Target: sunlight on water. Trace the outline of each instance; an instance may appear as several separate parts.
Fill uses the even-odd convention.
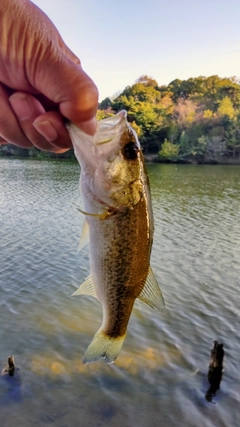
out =
[[[64,374],[68,375],[72,375],[76,373],[81,373],[87,375],[89,371],[90,373],[96,372],[100,373],[105,372],[109,372],[109,366],[102,361],[100,361],[90,365],[83,365],[80,357],[72,359],[70,354],[68,360],[63,360],[61,356],[58,354],[53,357],[52,353],[49,354],[35,355],[34,354],[30,364],[32,372],[37,375],[51,375],[55,376]],[[123,350],[123,354],[116,361],[112,369],[112,373],[114,373],[114,368],[117,367],[126,375],[134,376],[139,375],[145,371],[157,371],[175,360],[181,363],[181,354],[176,349],[171,351],[166,355],[162,355],[158,353],[151,348],[147,348],[136,355],[136,357],[128,355]]]
[[[240,305],[239,292],[240,226],[239,222],[240,202],[240,168],[229,166],[148,165],[152,191],[155,222],[155,236],[152,255],[152,267],[161,287],[167,307],[161,312],[154,311],[141,302],[137,301],[130,319],[127,336],[120,355],[114,364],[108,365],[102,361],[89,365],[82,365],[82,359],[87,347],[101,324],[102,312],[100,303],[91,297],[70,297],[89,274],[88,249],[77,252],[83,217],[76,209],[82,205],[78,188],[79,166],[72,162],[0,159],[0,309],[1,317],[0,340],[0,372],[6,366],[8,355],[14,354],[18,369],[16,376],[0,375],[0,427],[26,427],[52,425],[56,427],[76,426],[147,427],[160,425],[164,427],[226,427],[238,427],[240,394],[239,375],[240,334],[239,329]],[[225,368],[220,389],[214,398],[215,405],[204,399],[209,386],[207,376],[213,339],[224,343],[225,355]]]

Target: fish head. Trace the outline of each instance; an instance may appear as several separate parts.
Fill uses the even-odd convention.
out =
[[[134,207],[142,198],[145,184],[144,179],[145,175],[144,171],[143,158],[138,139],[135,132],[127,121],[126,114],[124,110],[114,116],[98,121],[97,130],[94,136],[89,136],[71,124],[68,128],[70,136],[72,140],[76,156],[80,164],[85,184],[87,183],[88,189],[96,200],[109,207],[117,210],[121,209]]]

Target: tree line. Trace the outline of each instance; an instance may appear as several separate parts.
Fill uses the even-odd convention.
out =
[[[160,161],[206,163],[240,163],[240,84],[235,77],[221,78],[216,75],[208,77],[202,76],[185,80],[175,79],[166,86],[159,86],[156,80],[144,74],[132,85],[127,87],[113,99],[107,98],[100,103],[97,113],[98,120],[115,114],[123,108],[127,111],[129,121],[137,133],[146,157],[151,156]],[[37,149],[19,149],[11,145],[0,147],[0,154],[15,154],[40,158],[53,157],[74,158],[72,149],[60,156],[52,153],[41,152]]]
[[[146,76],[142,76],[131,86],[126,87],[122,93],[112,100],[107,98],[99,104],[98,118],[103,118],[122,109],[127,110],[129,120],[139,136],[145,155],[155,154],[157,159],[162,161],[194,162],[199,163],[240,162],[240,85],[235,77],[221,78],[215,75],[208,77],[202,76],[185,80],[176,79],[167,86],[159,86],[153,78]]]

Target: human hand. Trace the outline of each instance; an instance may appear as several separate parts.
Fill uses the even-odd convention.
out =
[[[94,134],[96,127],[95,115],[97,110],[98,94],[95,84],[82,69],[79,59],[66,46],[56,28],[46,15],[35,5],[30,0],[1,0],[0,7],[0,144],[10,142],[21,147],[27,147],[35,146],[43,150],[61,153],[69,149],[72,145],[64,123],[65,117],[73,122],[87,133]]]

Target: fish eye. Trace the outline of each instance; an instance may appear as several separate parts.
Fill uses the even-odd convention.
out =
[[[138,146],[134,142],[130,142],[123,148],[122,153],[125,159],[129,160],[133,160],[137,159],[138,154],[139,150]]]

